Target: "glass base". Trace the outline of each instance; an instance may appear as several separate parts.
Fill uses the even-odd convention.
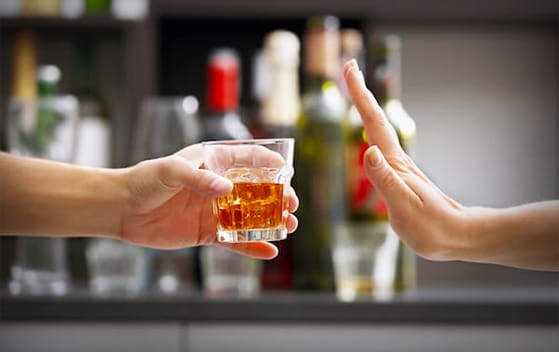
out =
[[[284,227],[277,227],[279,228],[265,229],[235,230],[218,230],[218,242],[228,242],[232,243],[241,242],[274,241],[282,240],[287,238],[287,229]]]

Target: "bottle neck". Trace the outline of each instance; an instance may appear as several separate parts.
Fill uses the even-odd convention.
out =
[[[400,50],[386,45],[379,50],[379,58],[375,67],[375,78],[377,91],[375,92],[381,104],[394,100],[401,100],[401,61]]]
[[[379,103],[383,104],[393,100],[401,100],[401,81],[399,72],[392,67],[389,62],[385,62],[384,64],[380,64],[376,69],[375,77],[376,83],[376,89],[375,93],[379,102]]]
[[[34,34],[28,31],[24,31],[17,34],[14,39],[13,46],[13,58],[14,68],[13,72],[12,97],[24,100],[35,100],[37,97],[37,86],[35,82],[37,61],[36,47],[37,49],[36,40]]]
[[[320,77],[327,80],[335,80],[338,75],[340,67],[340,37],[338,29],[328,28],[315,28],[308,31],[305,35],[305,48],[304,46],[305,55],[304,66],[305,76],[310,77]]]
[[[239,60],[237,54],[229,50],[224,50],[220,49],[212,54],[208,63],[207,72],[208,79],[207,94],[207,105],[209,109],[215,112],[228,112],[237,111],[239,107],[240,73]]]
[[[50,97],[55,95],[58,93],[57,84],[54,82],[43,81],[39,81],[38,84],[38,93],[40,98]]]

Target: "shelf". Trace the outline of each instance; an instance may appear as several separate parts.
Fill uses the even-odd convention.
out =
[[[156,16],[166,15],[177,16],[245,16],[249,15],[258,16],[306,16],[325,12],[341,16],[355,16],[374,19],[375,21],[432,22],[446,21],[477,22],[483,21],[490,22],[517,22],[521,21],[538,22],[559,21],[559,3],[555,0],[510,0],[506,1],[498,0],[472,0],[468,1],[454,0],[445,1],[435,0],[403,0],[399,1],[387,0],[347,0],[343,1],[335,0],[287,0],[271,2],[265,2],[258,0],[240,0],[233,2],[229,0],[207,0],[202,2],[193,0],[160,0],[152,4],[152,13]]]
[[[92,296],[85,291],[76,292],[64,297],[12,296],[6,293],[0,294],[0,321],[177,321],[183,323],[202,322],[287,323],[356,324],[451,324],[559,325],[559,296],[556,288],[516,288],[482,288],[421,290],[386,301],[366,300],[348,303],[337,301],[333,293],[292,292],[276,293],[266,293],[254,299],[207,299],[199,291],[177,295],[145,294],[135,298],[116,297],[100,299]]]

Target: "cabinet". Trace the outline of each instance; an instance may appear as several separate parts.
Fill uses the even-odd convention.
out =
[[[151,95],[194,94],[204,101],[205,61],[208,50],[217,45],[231,45],[240,49],[243,60],[243,105],[250,107],[250,58],[268,29],[283,27],[301,34],[305,18],[319,11],[337,14],[349,25],[361,28],[370,40],[380,31],[399,32],[404,38],[404,100],[418,123],[418,163],[450,195],[467,204],[503,206],[546,198],[559,198],[559,184],[555,181],[559,170],[559,141],[557,96],[559,60],[559,7],[556,0],[510,0],[505,3],[501,0],[449,1],[426,0],[422,1],[358,0],[287,0],[279,1],[239,0],[151,0],[150,17],[140,21],[127,21],[104,17],[71,19],[0,17],[0,150],[3,146],[5,104],[10,82],[10,38],[15,31],[28,27],[36,29],[41,40],[40,54],[48,61],[69,67],[74,45],[86,37],[94,37],[103,60],[106,92],[122,127],[119,137],[117,166],[126,164],[138,105],[142,98]],[[464,285],[481,281],[532,285],[557,281],[557,274],[522,271],[494,266],[458,263],[435,263],[419,261],[419,283],[453,282]],[[12,238],[0,238],[0,286],[5,283],[13,256]],[[457,163],[455,155],[474,155],[462,163]],[[506,133],[493,133],[512,121]],[[496,163],[500,166],[498,172],[487,173]],[[78,276],[84,277],[83,264]],[[497,149],[490,145],[499,141]]]

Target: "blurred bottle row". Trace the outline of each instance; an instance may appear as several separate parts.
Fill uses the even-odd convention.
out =
[[[0,3],[0,16],[30,16],[76,18],[83,16],[110,16],[121,19],[141,19],[147,16],[149,11],[149,0],[2,0]]]
[[[169,251],[146,250],[108,239],[89,239],[85,253],[91,290],[100,294],[122,293],[135,294],[153,288],[163,292],[183,292],[199,285],[211,296],[227,295],[254,296],[262,290],[335,290],[340,299],[351,300],[363,297],[384,297],[415,287],[415,257],[398,239],[388,224],[386,206],[364,174],[362,158],[368,145],[360,118],[348,95],[342,76],[342,63],[355,57],[364,71],[366,66],[364,37],[357,29],[341,28],[338,18],[331,16],[309,18],[301,44],[299,37],[290,31],[276,30],[266,35],[260,52],[254,56],[252,64],[253,95],[258,101],[257,111],[245,115],[240,104],[240,57],[234,48],[216,48],[207,57],[206,102],[203,108],[196,96],[150,97],[142,102],[134,128],[130,162],[167,155],[193,143],[204,140],[291,137],[296,139],[296,154],[294,186],[300,198],[299,230],[287,240],[276,243],[280,249],[280,257],[268,262],[259,262],[216,247],[208,247]],[[59,95],[55,89],[62,73],[54,66],[37,66],[33,33],[23,32],[14,41],[14,79],[8,118],[8,146],[11,152],[93,166],[110,167],[114,125],[102,100],[94,90],[95,75],[87,48],[82,51],[80,87],[71,95]],[[13,292],[50,293],[59,294],[68,291],[69,283],[64,240],[21,238],[18,243],[10,287]],[[402,107],[400,100],[400,40],[388,35],[374,42],[372,85],[405,150],[412,154],[415,135],[415,124]],[[299,93],[299,73],[301,56],[304,91]]]

